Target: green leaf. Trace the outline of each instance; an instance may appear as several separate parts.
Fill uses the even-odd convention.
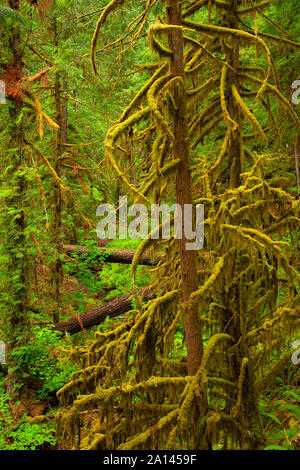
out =
[[[288,450],[288,449],[282,446],[276,445],[269,445],[271,446],[267,446],[264,450]]]

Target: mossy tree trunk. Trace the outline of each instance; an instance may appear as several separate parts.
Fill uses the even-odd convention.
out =
[[[6,298],[5,324],[7,340],[7,352],[8,374],[7,391],[13,400],[18,400],[25,381],[16,352],[26,341],[29,330],[28,278],[28,259],[25,232],[26,226],[25,215],[26,193],[26,178],[23,170],[26,165],[26,157],[24,147],[24,133],[22,121],[20,117],[23,106],[22,99],[19,95],[9,104],[10,124],[10,148],[14,150],[8,154],[7,163],[7,180],[10,186],[10,196],[5,199],[7,217],[5,243],[7,259],[6,280],[7,287]],[[23,63],[23,49],[21,45],[21,34],[18,26],[13,26],[10,31],[9,44],[12,57],[11,66],[20,77],[22,75]],[[19,11],[19,0],[10,0],[9,5],[14,11]]]
[[[231,155],[230,178],[230,188],[237,188],[240,184],[240,176],[242,168],[241,139],[242,139],[241,128],[241,120],[240,111],[238,106],[234,99],[231,86],[236,85],[237,90],[239,90],[239,84],[237,75],[240,61],[239,56],[239,43],[237,39],[233,40],[232,48],[228,54],[227,60],[233,70],[229,70],[228,85],[229,94],[228,99],[228,112],[232,121],[237,124],[237,128],[232,130],[229,146],[229,155]],[[231,0],[231,14],[227,22],[226,27],[233,29],[239,29],[237,10],[238,6],[238,0]]]
[[[52,279],[53,299],[54,303],[53,310],[53,320],[54,324],[58,323],[60,319],[60,313],[62,306],[62,301],[61,288],[63,280],[63,271],[61,258],[62,250],[62,223],[63,197],[61,187],[56,183],[54,194],[53,212],[53,225],[52,231],[53,245],[55,249],[54,259],[51,270],[52,274]],[[66,124],[65,103],[62,97],[62,92],[61,77],[59,72],[55,72],[54,94],[56,121],[59,127],[56,131],[55,151],[54,160],[54,168],[58,177],[61,178],[62,174],[62,156],[64,152],[64,136],[66,136]],[[55,47],[57,48],[59,44],[59,35],[57,22],[57,18],[54,16],[52,24],[53,29],[54,43]]]
[[[229,324],[228,332],[239,346],[236,352],[232,357],[234,374],[236,375],[236,381],[238,381],[242,367],[242,361],[247,359],[247,365],[245,371],[242,393],[243,409],[244,417],[247,421],[246,427],[249,431],[250,439],[245,439],[245,445],[247,448],[256,449],[264,448],[264,436],[254,384],[254,377],[252,363],[247,342],[243,340],[243,336],[246,334],[244,322],[244,310],[242,289],[240,284],[236,283],[225,296],[226,298],[225,305],[231,305],[224,318],[224,328]],[[231,189],[239,188],[241,182],[241,173],[244,171],[243,166],[243,152],[242,119],[241,112],[234,98],[231,86],[235,86],[238,91],[240,91],[240,86],[238,74],[240,64],[239,41],[233,38],[228,52],[227,61],[232,68],[228,73],[227,88],[227,102],[228,112],[233,122],[237,124],[237,128],[232,128],[228,150],[228,157],[230,173],[230,179],[229,184]],[[239,2],[238,0],[231,0],[231,11],[225,13],[225,27],[238,30],[239,26],[237,10]],[[242,273],[244,269],[243,262],[243,258],[240,250],[236,250],[232,256],[229,264],[231,273]],[[232,312],[238,313],[232,322]]]

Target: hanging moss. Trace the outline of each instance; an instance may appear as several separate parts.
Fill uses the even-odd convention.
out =
[[[278,122],[270,111],[273,98],[280,102],[300,129],[297,115],[277,88],[277,76],[269,49],[259,36],[226,25],[232,24],[232,18],[263,7],[265,2],[245,1],[239,11],[232,12],[227,1],[191,1],[183,13],[184,27],[165,24],[162,19],[150,27],[148,37],[151,48],[159,55],[160,62],[151,68],[152,76],[136,95],[107,135],[105,144],[108,163],[136,200],[147,203],[174,199],[173,180],[182,160],[173,158],[174,120],[178,111],[178,96],[186,96],[186,112],[187,132],[195,160],[191,166],[194,203],[206,203],[205,248],[197,253],[198,286],[187,302],[182,302],[182,284],[179,249],[175,239],[157,241],[150,236],[140,244],[132,264],[133,281],[139,260],[146,248],[164,251],[162,261],[151,271],[154,280],[149,289],[156,294],[146,305],[136,296],[136,307],[121,324],[106,334],[98,333],[85,347],[71,351],[79,366],[70,382],[58,392],[61,409],[58,419],[58,432],[64,445],[82,449],[208,449],[222,441],[225,448],[253,449],[264,447],[264,436],[257,407],[257,392],[272,381],[288,358],[282,356],[272,370],[259,346],[264,341],[269,353],[285,345],[284,333],[299,325],[300,297],[300,276],[291,264],[287,246],[272,235],[278,230],[288,230],[289,223],[299,224],[299,204],[287,193],[264,179],[264,171],[272,162],[270,155],[256,153],[245,148],[245,139],[260,136],[267,145],[270,128],[263,128],[245,102],[244,97],[253,97],[268,110],[273,127]],[[202,324],[205,347],[200,366],[195,375],[189,377],[186,357],[179,361],[174,336],[181,330],[183,319],[190,313],[191,305],[195,305]],[[139,186],[130,183],[124,157],[120,157],[129,129],[137,153],[147,144],[147,155],[138,170],[147,168],[148,175]],[[268,66],[264,70],[256,66],[239,67],[232,58],[240,46],[263,48]],[[183,51],[185,76],[177,77],[172,74],[169,62],[174,56],[168,36],[180,31],[187,49]],[[204,25],[186,19],[202,7],[222,9],[224,26]],[[95,31],[92,48],[93,59],[100,29],[108,16],[126,1],[112,1],[103,10]],[[218,131],[213,155],[203,155],[197,145],[213,131]],[[153,3],[147,1],[144,13],[140,17],[139,35]],[[232,184],[231,172],[240,164],[238,185]],[[232,151],[235,142],[239,161],[233,160]],[[278,282],[284,282],[285,287],[278,296]],[[270,211],[276,205],[280,213],[275,217]],[[249,123],[254,129],[254,135],[249,137]],[[233,103],[237,109],[236,115],[229,110]],[[287,216],[285,207],[288,203],[290,208]],[[220,59],[220,53],[225,54],[226,60]],[[201,34],[199,42],[193,37]],[[268,83],[273,78],[275,85]]]

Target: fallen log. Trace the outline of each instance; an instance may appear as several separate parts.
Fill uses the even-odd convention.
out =
[[[99,252],[99,260],[102,262],[114,263],[127,264],[131,264],[133,259],[136,252],[135,250],[120,249],[112,248],[104,248],[100,247],[102,248],[98,248]],[[89,249],[85,246],[69,245],[64,245],[63,248],[66,254],[70,256],[75,255],[80,256],[85,255],[89,253]],[[156,266],[161,258],[157,256],[154,260],[148,252],[143,254],[139,262],[140,265],[151,266]]]
[[[99,307],[90,310],[76,317],[72,317],[56,324],[53,329],[64,334],[65,333],[72,335],[85,329],[87,329],[104,322],[107,316],[113,318],[132,310],[132,301],[134,297],[134,293],[130,293],[130,294],[108,302]],[[145,288],[138,291],[137,294],[142,297],[143,301],[147,301],[154,297],[154,293]]]

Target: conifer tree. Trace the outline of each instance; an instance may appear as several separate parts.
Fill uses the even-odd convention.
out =
[[[22,121],[23,111],[23,96],[18,84],[23,72],[23,50],[21,44],[21,34],[19,23],[11,25],[8,35],[8,45],[10,52],[10,62],[6,65],[7,75],[10,75],[14,85],[9,108],[9,135],[8,148],[5,158],[4,154],[6,179],[2,182],[3,192],[8,194],[5,198],[5,212],[2,216],[2,223],[5,230],[3,234],[5,251],[5,272],[4,270],[6,292],[4,297],[5,313],[5,327],[7,347],[8,380],[7,391],[14,400],[18,399],[24,382],[23,372],[20,368],[16,353],[19,347],[25,344],[29,334],[29,314],[28,283],[29,263],[27,251],[28,243],[26,236],[26,220],[25,215],[27,200],[26,167],[27,155],[25,149],[24,126]],[[8,5],[12,12],[19,13],[19,0],[10,0]]]
[[[178,204],[183,211],[185,204],[205,206],[205,242],[203,250],[187,251],[184,218],[182,226],[183,240],[177,240],[174,222],[170,239],[159,238],[164,228],[160,225],[140,244],[131,263],[132,285],[135,295],[131,310],[115,327],[96,332],[91,341],[85,332],[67,352],[79,367],[68,383],[59,390],[58,435],[62,449],[265,449],[266,437],[259,405],[262,393],[285,370],[295,373],[291,363],[290,340],[299,329],[300,278],[294,258],[295,236],[300,231],[299,200],[278,175],[287,164],[285,149],[300,137],[300,124],[296,108],[289,100],[300,46],[288,33],[281,16],[294,7],[294,0],[282,11],[276,2],[260,0],[146,0],[139,2],[112,0],[103,3],[92,39],[90,72],[85,69],[86,49],[71,38],[70,30],[85,31],[79,40],[84,43],[96,11],[88,11],[86,2],[70,2],[68,21],[60,21],[67,9],[65,1],[41,2],[7,0],[7,7],[0,7],[0,36],[5,47],[0,50],[0,79],[5,81],[8,105],[0,109],[5,125],[1,132],[1,260],[4,268],[1,283],[1,322],[8,347],[8,391],[15,400],[29,381],[21,350],[31,335],[32,303],[37,302],[39,319],[41,302],[46,302],[46,322],[51,316],[55,323],[73,310],[63,288],[63,238],[68,239],[64,221],[73,219],[73,240],[94,222],[90,218],[94,202],[127,194],[129,202]],[[123,71],[127,51],[139,63],[127,77],[144,76],[133,83],[144,83],[135,95],[132,86],[120,97],[117,80],[112,88],[103,53],[112,48],[109,56]],[[150,287],[137,290],[137,268],[147,250],[159,261],[152,264]],[[102,159],[101,135],[107,114],[111,117],[124,101],[128,101],[120,116],[112,122],[105,139],[105,163]],[[274,66],[277,60],[292,67],[280,75]],[[87,104],[105,114],[92,120]],[[30,29],[22,29],[24,11],[30,17]],[[126,29],[120,37],[114,37],[114,24]],[[127,25],[123,10],[134,18]],[[85,89],[72,92],[80,82]],[[71,103],[66,117],[66,99]],[[145,36],[150,46],[146,52]]]
[[[164,256],[155,271],[156,279],[151,287],[157,296],[145,305],[138,303],[125,322],[107,334],[97,333],[91,345],[71,352],[80,369],[58,393],[63,409],[58,417],[58,431],[65,446],[86,449],[211,449],[221,441],[223,448],[264,449],[265,439],[258,407],[258,395],[263,386],[275,377],[260,346],[262,340],[270,352],[285,345],[286,332],[299,326],[299,275],[290,263],[288,246],[278,238],[281,232],[299,224],[299,204],[291,195],[264,179],[264,171],[272,162],[267,152],[268,128],[276,132],[279,115],[285,110],[298,132],[299,120],[291,105],[279,90],[277,73],[266,40],[278,41],[256,29],[244,31],[244,18],[265,8],[267,2],[239,1],[192,1],[183,6],[175,0],[166,0],[166,15],[150,26],[148,36],[150,47],[159,57],[152,76],[123,112],[119,120],[106,134],[106,160],[136,200],[147,204],[164,200],[205,204],[206,214],[205,249],[189,256],[175,239],[158,243],[150,236],[141,243],[132,264],[133,279],[140,255],[151,245],[164,251]],[[152,145],[147,174],[139,187],[132,184],[120,162],[124,162],[122,142],[129,136],[137,153],[145,140]],[[92,66],[96,73],[95,53],[98,36],[109,15],[127,2],[112,0],[103,11],[98,21],[92,42]],[[133,45],[141,35],[155,1],[147,0],[143,13],[131,23]],[[179,361],[173,356],[173,338],[183,323],[188,357]],[[208,136],[214,139],[215,150],[209,155],[204,154],[200,146]],[[96,421],[82,422],[82,412],[98,409]],[[258,105],[266,110],[262,125],[254,115]],[[252,139],[260,140],[257,153],[245,144]],[[286,288],[279,285],[279,271],[286,282]],[[279,215],[274,216],[271,208],[279,206]],[[247,63],[242,57],[241,50],[247,51]],[[254,111],[247,103],[255,98]],[[280,104],[274,117],[275,101]],[[261,51],[264,57],[257,63]],[[175,177],[175,187],[170,182]],[[279,363],[290,358],[286,356]]]

